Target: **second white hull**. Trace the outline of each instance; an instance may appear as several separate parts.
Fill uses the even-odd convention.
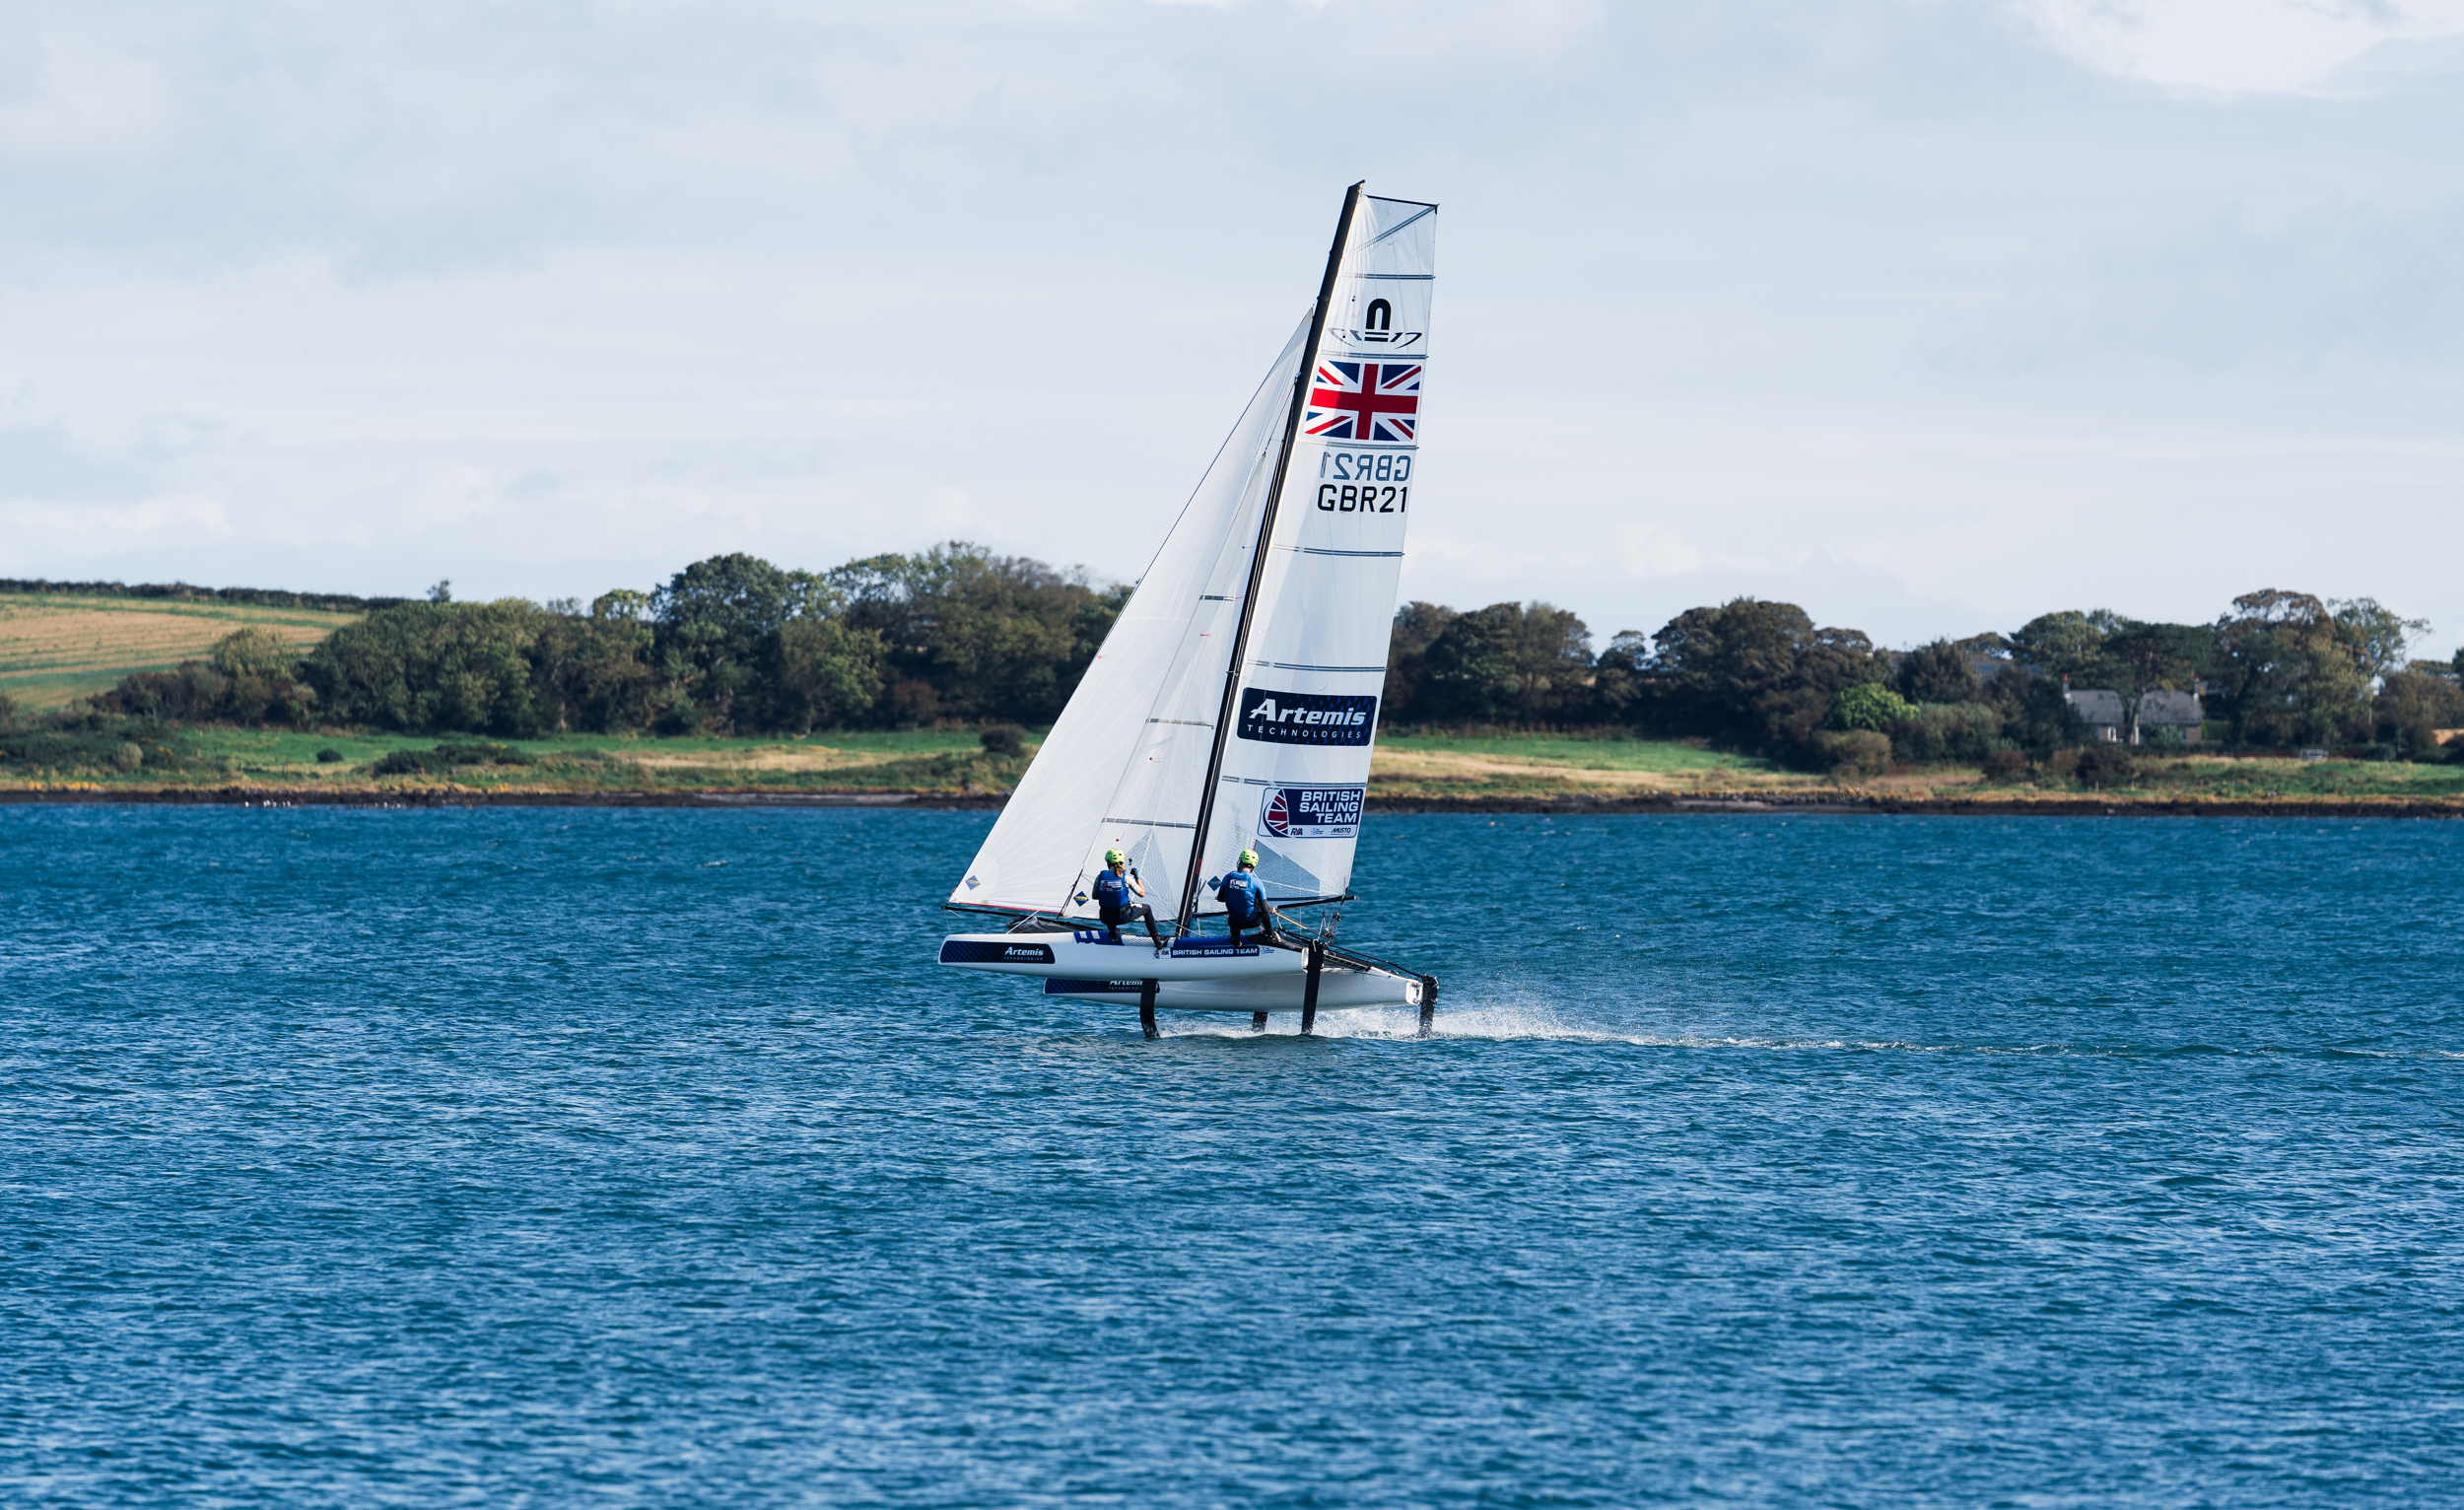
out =
[[[1159,981],[1154,1004],[1160,1009],[1240,1013],[1302,1011],[1305,1004],[1305,975],[1206,982]],[[1317,1009],[1321,1011],[1419,1005],[1422,995],[1422,982],[1408,977],[1331,968],[1320,976]],[[1044,985],[1047,995],[1095,1002],[1135,1005],[1142,999],[1139,982],[1048,979]]]
[[[1145,936],[1125,931],[1123,944],[1112,944],[1101,929],[1061,932],[957,934],[944,939],[938,961],[945,966],[993,973],[1072,979],[1151,979],[1170,982],[1217,982],[1263,977],[1300,977],[1307,969],[1307,956],[1299,950],[1248,942],[1235,948],[1226,937],[1201,935],[1172,940],[1168,949],[1158,952]]]

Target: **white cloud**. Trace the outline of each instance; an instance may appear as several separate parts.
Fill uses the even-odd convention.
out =
[[[0,503],[0,527],[17,540],[22,551],[54,565],[45,575],[62,578],[77,576],[78,563],[112,560],[133,549],[180,548],[231,536],[233,523],[221,499],[164,493],[132,503],[107,505],[26,502]]]
[[[1622,572],[1639,579],[1677,577],[1700,570],[1706,565],[1706,554],[1682,535],[1658,523],[1631,523],[1618,526],[1613,533],[1613,557]]]
[[[2058,49],[2101,71],[2172,87],[2221,93],[2312,91],[2324,87],[2335,72],[2385,42],[2464,33],[2464,0],[2027,0],[2024,9]]]
[[[40,164],[70,163],[101,156],[131,156],[161,145],[171,126],[171,108],[162,72],[130,44],[83,26],[65,25],[14,34],[13,39],[0,40],[0,157]]]
[[[2445,391],[2444,378],[2464,352],[2464,194],[2412,205],[2382,206],[2338,199],[2262,220],[2236,211],[2213,210],[2192,222],[2107,228],[2078,244],[2046,250],[2012,269],[2002,298],[1972,309],[1935,350],[1951,371],[1968,373],[2068,369],[2114,374],[2155,362],[2202,376],[2270,367],[2298,373],[2414,368]]]
[[[77,504],[115,503],[144,497],[157,483],[157,471],[138,457],[112,448],[95,446],[56,423],[0,423],[0,501]]]
[[[2152,616],[2206,617],[2254,584],[2370,594],[2464,628],[2464,590],[2438,563],[2452,559],[2464,168],[2445,147],[2464,127],[2452,81],[2395,74],[2338,96],[2250,83],[2322,77],[2340,54],[2266,4],[2026,13],[1962,0],[1743,0],[1732,6],[1248,0],[1223,6],[918,0],[909,6],[579,5],[549,9],[102,1],[23,6],[19,35],[89,41],[0,46],[0,493],[40,511],[0,529],[0,575],[58,575],[72,560],[127,576],[410,593],[449,576],[467,596],[647,586],[699,555],[748,549],[799,567],[964,534],[1042,558],[1136,574],[1311,289],[1341,184],[1371,184],[1445,201],[1426,495],[1406,590],[1458,604],[1549,596],[1608,632],[1739,592],[1796,597],[1896,644],[2094,602]],[[2130,76],[2208,93],[2087,84],[2042,38]],[[2415,36],[2438,16],[2415,10],[2322,13]],[[2240,49],[2309,38],[2292,76],[2247,64]],[[1329,103],[1393,85],[1397,103],[1346,112]],[[2390,551],[2380,521],[2423,536],[2419,549]]]

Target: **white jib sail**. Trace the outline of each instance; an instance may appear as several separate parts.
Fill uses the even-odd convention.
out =
[[[1204,877],[1219,877],[1245,847],[1258,851],[1260,877],[1276,902],[1338,897],[1348,888],[1380,707],[1405,533],[1420,478],[1417,464],[1433,293],[1435,206],[1363,195],[1341,258],[1275,518],[1204,852]]]
[[[1304,317],[1269,371],[1157,554],[950,900],[953,905],[1091,918],[1092,904],[1077,900],[1096,875],[1107,848],[1123,848],[1141,875],[1159,919],[1177,912],[1226,667],[1261,518],[1311,319]]]
[[[1269,895],[1280,902],[1337,896],[1347,889],[1376,723],[1416,462],[1433,277],[1435,206],[1362,196],[1341,253],[1317,360],[1309,374],[1234,709],[1237,737],[1226,737],[1202,875],[1218,877],[1243,848],[1257,848]],[[1086,893],[1110,847],[1125,850],[1159,920],[1179,913],[1244,595],[1314,313],[1294,332],[1180,517],[949,902],[961,907],[1084,918],[1095,915]],[[1222,911],[1202,887],[1199,912]]]

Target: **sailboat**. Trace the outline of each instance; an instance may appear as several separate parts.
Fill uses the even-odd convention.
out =
[[[1156,1009],[1247,1013],[1258,1031],[1273,1012],[1297,1011],[1308,1034],[1321,1010],[1416,1005],[1422,1034],[1433,1024],[1436,979],[1338,945],[1334,935],[1349,886],[1384,685],[1386,655],[1417,468],[1433,286],[1435,204],[1372,196],[1358,182],[1347,189],[1317,296],[1224,443],[946,906],[1006,921],[1003,929],[947,936],[938,962],[959,969],[1041,978],[1047,995],[1138,1008],[1145,1036],[1157,1037]],[[1256,852],[1255,874],[1285,923],[1271,942],[1205,930],[1225,914],[1214,888],[1244,851]],[[1091,885],[1118,848],[1159,921],[1153,940],[1127,925],[1117,944],[1100,925]]]

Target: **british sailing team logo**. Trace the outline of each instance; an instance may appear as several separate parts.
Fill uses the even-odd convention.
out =
[[[1260,822],[1261,833],[1272,838],[1356,838],[1365,787],[1356,786],[1284,788],[1270,789],[1264,801]]]
[[[1414,442],[1424,364],[1413,362],[1370,362],[1323,360],[1317,366],[1303,422],[1303,433],[1314,438],[1338,441],[1404,443]]]

